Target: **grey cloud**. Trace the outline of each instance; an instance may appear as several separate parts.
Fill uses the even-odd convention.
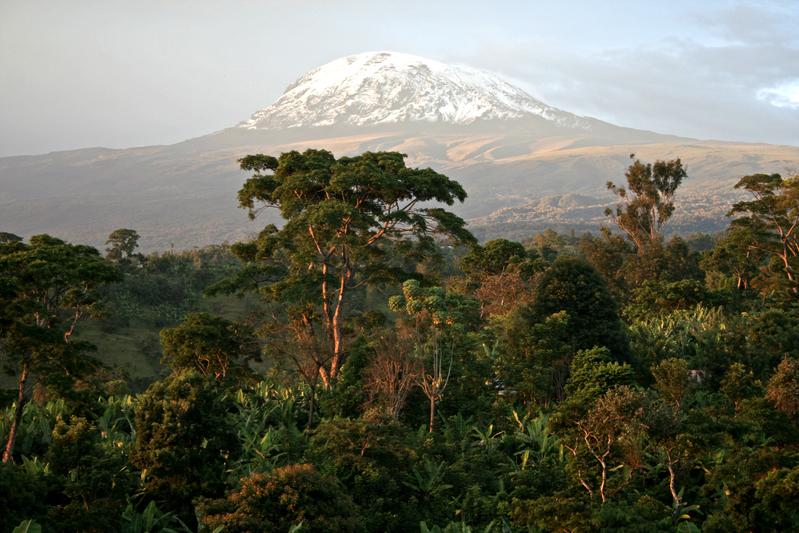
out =
[[[720,13],[713,21],[713,28],[724,40],[708,43],[685,39],[668,39],[654,46],[596,52],[549,54],[538,43],[530,42],[497,45],[484,49],[482,54],[464,60],[497,67],[510,76],[527,81],[540,98],[555,106],[624,125],[693,137],[791,144],[799,144],[799,109],[775,106],[762,97],[764,89],[776,87],[799,78],[799,40],[784,29],[799,22],[799,16],[754,13],[740,6]],[[749,16],[755,29],[744,31],[747,26],[740,18]]]

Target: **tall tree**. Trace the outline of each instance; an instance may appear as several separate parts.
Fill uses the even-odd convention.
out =
[[[429,432],[433,433],[435,425],[436,406],[442,398],[453,374],[456,353],[469,332],[476,330],[480,323],[478,302],[457,293],[447,292],[440,287],[422,287],[417,280],[408,280],[403,285],[402,295],[392,296],[389,300],[389,307],[412,323],[417,337],[415,351],[421,362],[418,374],[418,383],[428,400],[429,410]]]
[[[736,185],[735,189],[743,189],[751,193],[755,199],[736,203],[728,215],[745,215],[734,220],[732,224],[750,232],[754,238],[750,243],[750,247],[760,250],[777,259],[794,295],[799,291],[799,281],[797,271],[799,267],[799,175],[784,180],[779,174],[756,174],[742,177]]]
[[[628,168],[625,174],[627,187],[615,185],[612,181],[607,183],[607,188],[623,202],[614,209],[608,208],[605,212],[635,245],[639,254],[643,254],[649,244],[660,241],[661,227],[674,213],[674,196],[677,188],[688,175],[680,159],[665,161],[658,160],[653,164],[645,164],[637,159]]]
[[[276,300],[297,302],[296,308],[310,326],[320,317],[328,340],[329,363],[319,370],[323,381],[328,386],[336,379],[345,353],[344,322],[352,292],[361,287],[393,278],[398,273],[385,258],[388,243],[395,254],[423,256],[434,249],[434,235],[439,234],[463,242],[473,242],[474,238],[465,228],[464,221],[445,209],[429,206],[433,201],[449,205],[466,198],[466,193],[458,183],[430,169],[406,168],[403,154],[392,152],[367,152],[359,156],[336,158],[326,150],[308,150],[302,153],[294,151],[282,154],[279,158],[260,154],[240,159],[241,169],[255,172],[238,193],[239,203],[254,218],[263,207],[276,207],[287,223],[280,229],[269,225],[255,241],[234,246],[234,251],[248,263],[244,273],[254,285]]]
[[[96,289],[103,284],[119,280],[119,274],[116,268],[104,260],[96,249],[82,245],[72,245],[47,235],[38,235],[30,238],[30,243],[8,242],[0,245],[0,284],[5,277],[7,285],[6,298],[11,299],[5,310],[5,326],[0,322],[0,354],[18,365],[17,384],[17,398],[14,417],[3,454],[3,463],[12,460],[17,430],[26,400],[26,384],[31,371],[40,373],[40,379],[47,379],[50,373],[62,373],[74,380],[74,373],[66,367],[85,345],[72,340],[78,321],[99,310],[99,297]]]
[[[750,246],[756,241],[756,234],[749,228],[739,224],[733,224],[727,228],[713,248],[703,254],[701,263],[704,270],[709,273],[714,272],[733,280],[738,290],[746,290],[751,288],[753,279],[757,277],[763,258],[763,251]]]
[[[618,305],[611,294],[605,281],[587,262],[574,258],[561,257],[540,279],[536,291],[536,298],[534,303],[522,311],[522,315],[529,314],[529,323],[542,322],[555,313],[566,311],[574,337],[573,344],[575,349],[589,349],[595,346],[606,346],[616,358],[624,360],[629,359],[629,344],[618,314]]]

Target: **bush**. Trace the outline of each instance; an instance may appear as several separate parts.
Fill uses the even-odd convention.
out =
[[[136,439],[130,462],[143,471],[143,488],[149,499],[155,500],[162,509],[176,512],[185,521],[193,521],[192,499],[196,497],[215,497],[223,494],[226,465],[238,455],[240,447],[234,422],[234,406],[212,379],[193,372],[170,375],[163,381],[153,383],[140,397],[135,413]]]
[[[254,473],[242,479],[240,489],[230,493],[225,500],[207,501],[200,505],[201,522],[211,531],[223,525],[225,533],[262,531],[288,532],[294,525],[302,524],[302,529],[308,531],[325,531],[350,532],[358,530],[358,510],[349,496],[334,478],[323,476],[310,464],[296,464],[279,468],[270,473]]]

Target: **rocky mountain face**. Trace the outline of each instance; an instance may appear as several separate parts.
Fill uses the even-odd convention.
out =
[[[236,191],[247,176],[237,168],[237,159],[249,153],[278,154],[283,151],[325,147],[341,157],[369,150],[395,150],[408,154],[409,165],[432,167],[460,181],[470,195],[465,204],[455,208],[481,236],[511,235],[517,237],[548,227],[579,230],[595,228],[604,221],[603,209],[614,200],[603,188],[607,180],[621,181],[631,153],[644,160],[683,158],[690,176],[678,193],[674,228],[683,231],[718,229],[735,194],[731,187],[740,176],[755,172],[785,172],[799,167],[799,147],[694,140],[621,127],[547,106],[495,74],[397,53],[379,52],[344,57],[311,71],[292,84],[277,101],[232,128],[167,146],[151,146],[117,150],[94,148],[34,156],[0,158],[0,230],[25,235],[46,232],[74,241],[102,245],[109,232],[122,226],[138,229],[145,249],[183,248],[239,239],[258,231],[267,222],[278,222],[277,214],[267,211],[253,223],[236,206]]]

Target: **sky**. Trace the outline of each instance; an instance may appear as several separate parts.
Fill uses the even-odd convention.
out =
[[[668,2],[606,1],[397,1],[99,0],[0,0],[0,156],[31,154],[95,146],[122,147],[174,143],[232,126],[274,101],[290,83],[310,69],[347,54],[389,49],[499,72],[551,106],[621,125],[690,137],[799,145],[799,1],[672,0]]]

